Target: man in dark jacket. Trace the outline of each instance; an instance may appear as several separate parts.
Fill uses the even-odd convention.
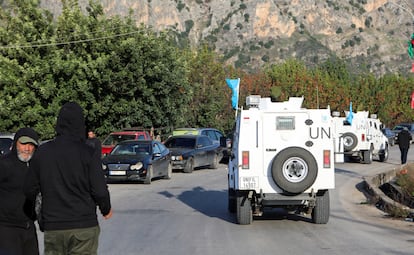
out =
[[[97,153],[100,158],[101,156],[101,152],[102,150],[101,143],[92,130],[91,130],[89,131],[88,131],[86,143],[90,146],[95,149],[95,153]]]
[[[404,127],[403,130],[398,133],[397,139],[399,146],[399,147],[401,154],[401,164],[406,164],[408,151],[410,146],[410,142],[412,139],[412,137],[410,133],[409,132],[407,127]]]
[[[14,255],[39,254],[38,242],[36,230],[34,223],[35,216],[34,209],[34,204],[27,201],[23,191],[23,186],[26,174],[29,170],[29,162],[38,144],[38,135],[32,128],[22,128],[17,131],[15,135],[11,152],[5,155],[0,158],[0,248],[0,255]]]
[[[100,230],[97,218],[96,205],[106,220],[112,216],[110,197],[102,169],[100,158],[93,156],[95,150],[85,143],[85,123],[82,108],[76,103],[69,102],[63,105],[59,113],[56,126],[57,138],[39,147],[31,162],[29,175],[27,176],[24,188],[26,195],[33,201],[40,190],[42,201],[41,216],[44,233],[44,243],[45,255],[52,254],[97,254],[99,236]]]

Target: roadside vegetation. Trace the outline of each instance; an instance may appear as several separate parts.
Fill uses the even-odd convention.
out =
[[[406,218],[406,220],[413,220],[414,216],[411,209],[414,209],[414,164],[407,164],[396,174],[395,179],[391,182],[386,184],[385,194],[398,203],[394,204],[390,204],[381,208],[385,211],[392,217],[399,218]]]
[[[414,165],[409,164],[399,172],[400,173],[396,175],[396,184],[400,186],[402,191],[402,196],[406,198],[408,199],[406,200],[413,200],[414,202]]]
[[[154,128],[157,134],[165,134],[178,127],[214,127],[228,133],[232,128],[235,114],[231,107],[231,91],[225,83],[225,78],[241,78],[239,106],[244,104],[246,95],[255,94],[271,97],[275,100],[284,100],[291,96],[305,96],[304,107],[313,108],[330,106],[331,110],[345,112],[352,101],[353,110],[367,110],[378,115],[382,122],[392,127],[395,123],[414,120],[414,111],[410,108],[411,94],[414,89],[414,79],[411,74],[389,74],[382,77],[376,77],[365,70],[363,66],[358,67],[359,73],[351,73],[346,61],[333,57],[316,67],[308,67],[303,63],[294,59],[288,59],[282,63],[270,63],[264,68],[253,73],[235,68],[225,63],[224,58],[204,45],[194,48],[187,46],[177,46],[177,35],[169,31],[154,33],[150,27],[139,26],[129,17],[104,17],[102,6],[92,0],[86,12],[80,10],[76,0],[63,1],[64,7],[62,14],[57,18],[38,6],[38,1],[11,0],[9,8],[0,10],[0,131],[14,131],[23,126],[31,126],[39,132],[43,140],[53,138],[56,113],[65,101],[77,101],[85,110],[87,126],[102,137],[114,130],[130,127]]]

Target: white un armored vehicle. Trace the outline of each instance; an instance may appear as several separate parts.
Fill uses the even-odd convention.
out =
[[[335,141],[335,163],[343,163],[347,157],[347,159],[356,159],[363,163],[368,164],[372,163],[374,157],[380,161],[383,162],[388,159],[389,149],[388,140],[381,130],[383,126],[379,119],[374,114],[369,117],[369,111],[359,111],[352,114],[352,118],[348,118],[350,112],[345,112],[347,117],[340,117],[338,112],[332,112],[334,125],[333,134]]]
[[[237,212],[237,222],[243,225],[250,224],[255,216],[261,216],[265,207],[284,208],[291,212],[311,214],[312,222],[319,224],[328,223],[330,212],[329,189],[334,189],[334,144],[332,134],[332,120],[330,109],[307,109],[301,108],[303,97],[295,97],[283,102],[271,102],[270,98],[260,98],[260,96],[250,96],[246,98],[247,109],[240,109],[237,115],[233,141],[232,155],[229,160],[228,187],[229,212]]]

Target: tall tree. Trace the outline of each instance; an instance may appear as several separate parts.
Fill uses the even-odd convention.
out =
[[[124,18],[117,17],[109,18],[105,17],[101,6],[94,1],[90,1],[86,14],[82,12],[76,0],[65,0],[62,13],[53,23],[52,17],[39,8],[36,1],[16,1],[12,8],[1,12],[0,21],[3,25],[0,30],[3,39],[2,45],[18,45],[26,47],[2,47],[0,61],[1,67],[0,76],[1,96],[0,105],[5,106],[0,109],[1,130],[13,130],[22,125],[34,126],[44,139],[54,137],[54,125],[56,112],[65,101],[77,101],[85,110],[88,126],[95,129],[100,136],[116,129],[133,126],[163,128],[168,128],[185,122],[185,112],[190,98],[186,93],[189,89],[186,60],[166,34],[156,34],[148,28],[135,26],[135,22],[130,17]]]
[[[49,48],[41,46],[48,43],[53,34],[52,15],[46,11],[38,8],[38,1],[28,1],[18,0],[9,2],[8,9],[0,9],[0,46],[0,90],[0,129],[5,130],[14,131],[23,126],[31,126],[38,130],[47,125],[46,117],[42,109],[42,101],[47,95],[47,91],[40,89],[38,81],[46,74],[42,71],[49,65],[43,58],[52,52]]]
[[[229,100],[228,88],[225,82],[225,74],[222,61],[218,55],[211,51],[205,46],[201,47],[190,55],[191,59],[189,63],[190,70],[189,75],[189,79],[192,89],[188,92],[193,96],[189,106],[189,115],[187,121],[187,126],[202,127],[214,127],[222,130],[223,131],[227,131],[233,120],[229,118],[228,114],[229,112],[227,108],[223,107]]]

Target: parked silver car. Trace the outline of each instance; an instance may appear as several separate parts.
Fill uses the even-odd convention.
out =
[[[0,155],[6,154],[11,151],[12,145],[13,145],[14,135],[16,134],[12,133],[0,133]]]
[[[395,133],[389,128],[383,128],[382,131],[384,135],[388,138],[388,143],[390,146],[394,146],[396,143],[397,138],[396,133]]]

